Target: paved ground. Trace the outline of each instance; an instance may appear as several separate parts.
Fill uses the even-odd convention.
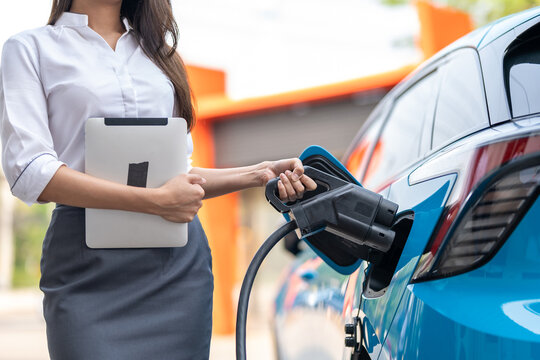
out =
[[[0,360],[47,360],[48,356],[45,335],[45,325],[42,317],[41,306],[41,295],[39,291],[27,290],[20,290],[8,292],[0,292]],[[273,360],[274,356],[270,334],[265,321],[250,321],[258,325],[248,329],[248,353],[255,354],[258,360]],[[230,336],[214,336],[212,341],[211,360],[222,360],[235,359],[234,336]],[[260,311],[253,314],[256,318],[251,320],[268,317],[265,315],[260,315],[266,311]]]

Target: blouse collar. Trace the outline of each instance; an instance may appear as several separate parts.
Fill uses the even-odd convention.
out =
[[[60,16],[55,23],[55,25],[62,26],[60,25],[67,26],[88,26],[88,15],[79,13],[69,12],[63,12]],[[122,17],[122,21],[127,32],[128,31],[132,30],[132,26],[130,25],[128,20],[126,17]]]

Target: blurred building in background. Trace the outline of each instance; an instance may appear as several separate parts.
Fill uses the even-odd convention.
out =
[[[410,72],[419,63],[409,63],[389,71],[382,72],[350,80],[293,91],[233,101],[225,92],[227,78],[225,72],[197,67],[190,67],[189,74],[197,103],[198,122],[193,133],[195,149],[194,154],[194,165],[204,167],[230,167],[250,165],[263,161],[298,156],[306,146],[314,144],[323,146],[338,158],[342,156],[375,105],[387,92]],[[215,281],[215,332],[225,334],[234,332],[234,287],[241,279],[238,275],[243,273],[257,245],[246,250],[247,237],[256,244],[261,243],[277,224],[280,218],[266,203],[262,188],[207,200],[201,211],[201,217],[213,251]],[[468,15],[460,11],[433,5],[426,1],[418,1],[417,6],[421,29],[417,44],[426,58],[474,28]]]

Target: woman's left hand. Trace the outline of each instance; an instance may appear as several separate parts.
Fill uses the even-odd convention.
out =
[[[289,159],[285,159],[267,162],[265,169],[264,186],[270,180],[279,176],[278,187],[279,196],[282,201],[294,201],[302,198],[305,191],[315,190],[318,187],[314,180],[304,174],[304,168],[300,159],[296,158]]]

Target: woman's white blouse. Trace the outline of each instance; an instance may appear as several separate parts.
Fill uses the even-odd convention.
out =
[[[101,36],[88,26],[88,15],[64,12],[55,24],[25,31],[12,36],[4,43],[0,65],[0,115],[3,170],[13,194],[29,205],[43,202],[36,200],[59,167],[64,164],[73,169],[84,172],[84,122],[91,117],[172,117],[174,113],[174,88],[167,76],[144,54],[127,20],[122,19],[127,31],[119,38],[114,51]],[[191,168],[192,138],[188,133],[188,172]]]

